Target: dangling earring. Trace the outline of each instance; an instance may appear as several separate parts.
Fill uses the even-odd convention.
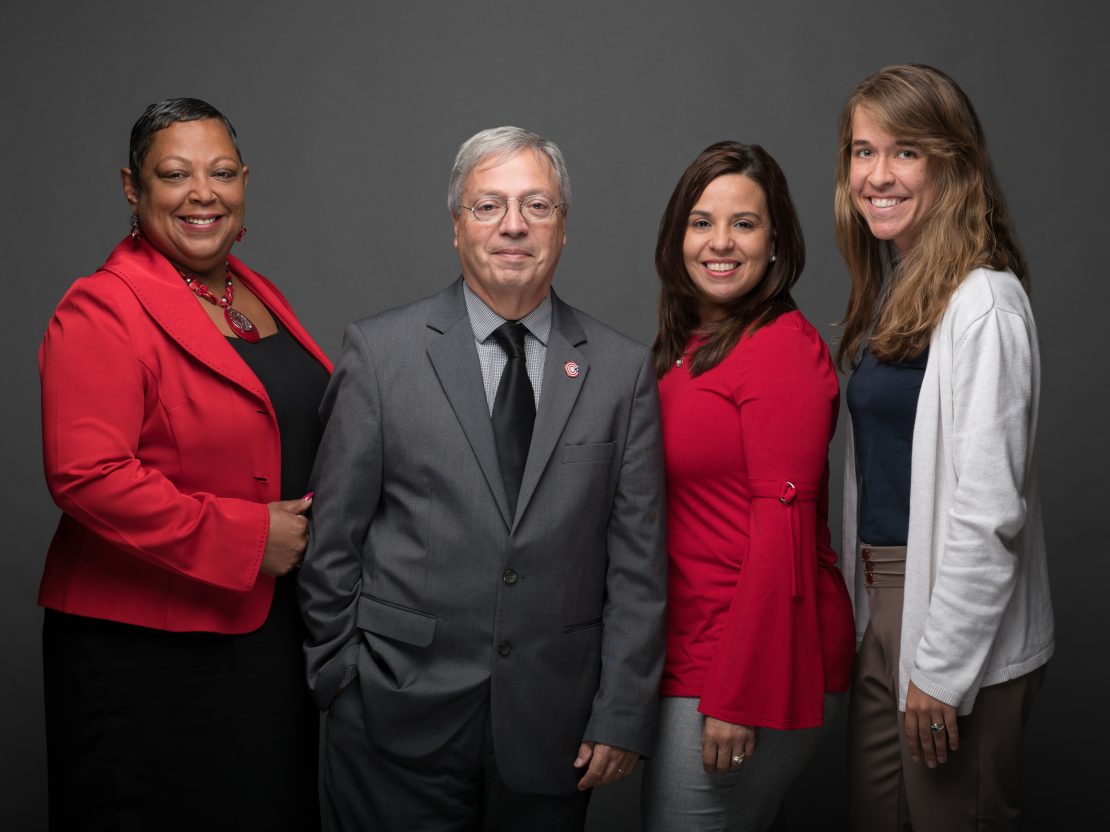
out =
[[[236,241],[241,242],[247,234],[247,226],[242,226],[236,237]]]
[[[769,263],[774,263],[777,259],[777,253],[773,250],[769,258]]]
[[[135,214],[130,215],[130,237],[135,240],[139,240],[141,237],[141,227],[139,217]]]

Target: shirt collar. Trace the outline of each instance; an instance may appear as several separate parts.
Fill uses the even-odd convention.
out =
[[[508,320],[495,312],[463,281],[463,291],[465,303],[476,342],[481,343],[485,342],[497,328]],[[519,320],[533,337],[546,346],[550,333],[552,313],[550,290],[537,307]]]

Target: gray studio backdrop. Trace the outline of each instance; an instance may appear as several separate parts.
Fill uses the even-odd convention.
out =
[[[4,648],[0,676],[0,828],[32,831],[45,825],[45,768],[37,582],[57,517],[41,476],[36,350],[53,307],[72,280],[95,269],[126,230],[128,212],[118,183],[130,126],[147,103],[166,96],[197,95],[223,109],[236,124],[252,174],[248,191],[249,236],[236,253],[278,283],[321,344],[335,356],[345,322],[434,292],[458,274],[445,201],[446,179],[457,144],[481,128],[512,122],[552,137],[565,151],[574,188],[568,240],[555,285],[564,298],[644,342],[653,337],[657,288],[653,270],[653,242],[663,206],[680,172],[703,147],[723,137],[761,143],[777,157],[789,178],[809,243],[809,264],[795,294],[802,309],[831,342],[847,295],[846,274],[833,244],[831,206],[838,109],[855,82],[889,62],[935,63],[962,83],[979,110],[1032,267],[1044,365],[1040,464],[1058,622],[1058,650],[1027,735],[1027,829],[1082,828],[1102,784],[1097,760],[1110,737],[1099,695],[1106,684],[1107,470],[1105,341],[1110,294],[1105,273],[1107,90],[1106,13],[1087,3],[921,2],[411,3],[192,2],[16,3],[0,11],[3,284],[3,503],[8,522],[0,606]],[[842,730],[790,796],[785,814],[789,829],[839,828],[845,811]],[[598,791],[591,811],[591,830],[638,829],[637,779]],[[833,451],[834,483],[840,469],[842,435]]]

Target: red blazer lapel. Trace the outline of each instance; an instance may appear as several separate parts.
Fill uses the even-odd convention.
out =
[[[258,380],[196,302],[191,292],[171,263],[144,240],[124,239],[110,255],[102,270],[113,273],[128,285],[145,309],[166,334],[202,364],[263,400],[268,402],[268,396]],[[284,297],[268,280],[252,271],[236,258],[230,259],[234,275],[240,278],[302,346],[331,373],[332,364],[296,319]]]

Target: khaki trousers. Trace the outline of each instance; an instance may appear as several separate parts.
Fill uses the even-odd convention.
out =
[[[1046,672],[1043,666],[1017,679],[980,689],[971,714],[959,718],[959,749],[949,754],[948,761],[931,770],[909,757],[903,733],[903,713],[898,711],[898,674],[905,559],[905,547],[873,547],[861,546],[871,617],[854,668],[849,711],[849,771],[852,828],[859,832],[907,830],[918,832],[955,832],[962,830],[1017,830],[1020,810],[1021,735]]]

